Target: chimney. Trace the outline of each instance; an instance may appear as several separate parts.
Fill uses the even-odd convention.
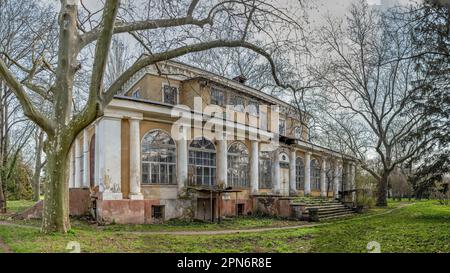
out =
[[[234,77],[233,80],[238,82],[242,84],[246,84],[245,83],[247,79],[245,76],[241,75]]]

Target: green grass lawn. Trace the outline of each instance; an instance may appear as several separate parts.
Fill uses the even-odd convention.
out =
[[[228,221],[221,225],[193,223],[178,221],[169,222],[163,225],[148,226],[138,225],[110,225],[103,230],[99,230],[79,221],[74,221],[73,228],[70,233],[65,235],[57,234],[46,235],[39,233],[38,229],[4,226],[0,226],[0,238],[16,252],[65,252],[67,243],[71,241],[76,241],[80,243],[82,252],[367,252],[366,246],[368,242],[373,241],[380,243],[382,252],[450,252],[450,206],[438,205],[436,201],[419,201],[412,205],[395,210],[390,213],[378,215],[401,204],[397,202],[391,202],[388,208],[378,208],[367,213],[348,219],[332,222],[321,226],[288,230],[278,230],[266,232],[219,235],[157,235],[149,233],[133,233],[127,231],[200,230],[231,229],[291,225],[299,222],[273,219],[255,218],[241,218],[234,221]]]

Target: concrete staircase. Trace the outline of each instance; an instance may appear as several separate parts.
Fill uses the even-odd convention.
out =
[[[302,220],[316,221],[320,221],[350,216],[355,213],[351,208],[347,207],[338,201],[333,199],[321,198],[304,197],[300,197],[293,200],[293,204],[300,206],[302,211],[301,216]]]

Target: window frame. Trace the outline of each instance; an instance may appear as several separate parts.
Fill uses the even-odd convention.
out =
[[[286,119],[279,118],[279,135],[285,136],[286,134]],[[282,122],[284,125],[283,130],[284,128],[283,132],[280,131]]]
[[[239,142],[233,142],[227,150],[227,177],[228,185],[237,188],[247,188],[250,186],[249,179],[249,152],[247,147],[243,143]],[[236,145],[243,149],[238,152],[229,152]],[[235,166],[238,165],[237,175],[235,175],[231,172],[236,171]],[[236,160],[237,163],[234,163],[233,160]]]
[[[166,104],[173,105],[175,105],[179,104],[179,86],[174,84],[171,84],[167,82],[163,82],[162,85],[162,93],[161,91],[162,97],[162,102]],[[165,88],[166,86],[171,88],[175,88],[176,92],[175,100],[176,100],[174,104],[166,102],[165,99]]]
[[[305,176],[305,165],[304,160],[302,157],[298,156],[297,158],[296,156],[296,186],[297,190],[304,190]]]
[[[141,185],[177,185],[177,162],[176,158],[177,154],[176,151],[177,147],[175,142],[169,134],[162,130],[158,129],[154,130],[151,130],[145,134],[140,143],[141,159]],[[155,144],[153,148],[151,143],[145,143],[146,137],[149,135],[158,132],[168,136],[171,144]],[[170,162],[152,160],[156,158],[161,158],[161,154],[165,155],[166,159],[171,158],[174,160]],[[153,170],[158,170],[154,175]],[[158,177],[155,181],[151,178]],[[144,152],[144,148],[149,150]],[[162,182],[163,178],[166,182]],[[146,147],[143,145],[150,145]],[[144,179],[146,175],[147,179]],[[163,169],[164,175],[162,172]]]
[[[273,187],[272,174],[272,169],[273,165],[271,156],[270,152],[262,151],[260,151],[259,158],[259,186],[258,184],[259,189],[272,189]],[[264,171],[263,166],[264,168],[266,164],[268,169]]]
[[[247,107],[246,108],[248,113],[253,116],[258,116],[260,112],[259,109],[259,105],[258,101],[253,99],[249,99],[247,103]],[[255,111],[250,111],[252,105],[253,106],[254,106]]]
[[[300,126],[296,126],[294,129],[294,137],[299,140],[303,139],[302,138],[303,128]],[[297,134],[297,130],[301,131],[299,133],[299,137]]]
[[[212,86],[210,89],[210,104],[211,104],[223,107],[225,106],[227,100],[226,99],[226,91],[221,88],[220,88],[216,86]],[[223,101],[219,104],[213,102],[213,94],[214,92],[218,92],[222,93],[223,99]]]
[[[315,159],[311,159],[310,167],[311,171],[310,172],[310,176],[311,190],[320,190],[320,184],[321,166],[320,162],[318,159],[314,158]],[[316,164],[313,164],[313,162],[317,162],[317,167]]]
[[[188,147],[188,169],[190,168],[194,170],[194,173],[192,173],[193,182],[189,181],[188,180],[188,184],[192,186],[202,186],[211,187],[216,185],[217,179],[216,180],[217,172],[217,150],[213,142],[205,137],[193,139]],[[192,147],[192,145],[195,141],[199,141],[203,139],[207,141],[214,147],[214,150],[210,149],[204,149],[204,147]],[[207,183],[205,183],[205,170],[208,170],[208,179]],[[201,174],[199,175],[196,170],[201,169]],[[201,183],[199,185],[198,180],[200,176]],[[210,164],[204,164],[204,162],[208,162],[208,160]],[[205,157],[205,153],[209,155],[208,157]],[[200,154],[200,157],[196,156]]]
[[[232,94],[229,99],[229,104],[233,106],[233,110],[237,112],[241,112],[244,113],[245,111],[246,104],[245,103],[245,98],[242,96],[236,94]],[[241,99],[242,104],[235,104],[235,99]],[[242,108],[237,108],[238,106],[242,106]]]
[[[151,205],[151,216],[152,222],[163,222],[165,219],[165,205]],[[159,209],[161,210],[157,213],[160,214],[160,217],[155,217],[155,209]]]

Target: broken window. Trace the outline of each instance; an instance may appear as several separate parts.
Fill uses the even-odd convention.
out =
[[[244,215],[244,204],[237,204],[237,215],[240,216]]]
[[[189,167],[190,171],[189,178],[189,185],[206,186],[210,186],[215,185],[216,177],[216,156],[215,147],[212,142],[204,138],[200,138],[192,141],[189,147]]]
[[[320,190],[320,174],[321,170],[319,161],[317,159],[313,159],[310,164],[311,172],[311,190]]]
[[[234,142],[230,147],[228,151],[228,168],[227,172],[228,176],[228,184],[233,187],[241,188],[245,188],[249,186],[249,182],[248,177],[249,169],[248,165],[249,161],[248,156],[248,151],[246,147],[243,143],[239,142]]]
[[[160,130],[154,130],[145,135],[142,141],[141,147],[142,169],[142,184],[176,184],[176,150],[175,143],[171,137],[166,133]]]
[[[244,112],[244,99],[242,97],[234,95],[234,97],[233,95],[230,102],[232,106],[233,105],[235,111],[242,112]]]
[[[161,222],[163,222],[164,218],[164,205],[153,205],[152,208],[152,222],[156,223]]]
[[[163,88],[163,102],[165,103],[174,105],[178,103],[177,102],[178,88],[173,86],[168,85],[164,85]]]
[[[296,162],[296,186],[297,190],[304,190],[304,162],[303,158],[299,157],[297,157]]]
[[[272,187],[272,161],[270,157],[270,153],[268,152],[261,152],[260,154],[259,163],[260,175],[260,179],[259,184],[260,182],[259,188],[262,189],[271,189]]]
[[[224,91],[217,88],[216,87],[212,87],[211,90],[211,104],[220,106],[224,106],[225,104],[225,93]]]

